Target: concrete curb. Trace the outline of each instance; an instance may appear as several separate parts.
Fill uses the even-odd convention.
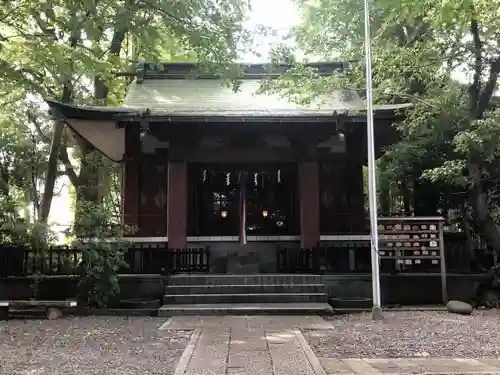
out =
[[[198,341],[202,332],[202,328],[196,328],[193,333],[176,367],[173,375],[184,375],[186,372],[190,361],[192,357]]]
[[[294,330],[295,336],[296,336],[301,347],[315,374],[316,375],[327,375],[323,367],[318,359],[313,352],[302,333],[300,330]]]
[[[418,306],[409,306],[405,307],[383,308],[383,312],[419,312],[432,311],[445,312],[446,308],[443,306],[431,306],[433,307],[425,306],[420,307]],[[370,308],[334,308],[333,311],[334,314],[358,313],[367,312],[372,312],[371,306]]]

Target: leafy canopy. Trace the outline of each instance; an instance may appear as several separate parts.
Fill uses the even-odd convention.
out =
[[[496,180],[499,137],[498,112],[491,107],[492,95],[496,89],[496,79],[499,71],[500,45],[500,1],[479,0],[413,1],[382,0],[370,3],[372,33],[374,97],[377,102],[384,103],[412,102],[413,106],[407,113],[406,119],[398,125],[403,133],[402,140],[389,149],[380,162],[382,170],[382,185],[390,181],[412,179],[424,184],[433,183],[459,192],[468,186],[475,186],[485,181],[474,181],[469,173],[471,151],[479,155],[484,178]],[[357,89],[362,95],[365,89],[364,60],[364,9],[362,0],[296,0],[302,15],[302,23],[295,29],[295,37],[299,48],[308,56],[316,56],[325,60],[357,60],[348,73],[325,79],[307,73],[309,85],[301,85],[306,97],[335,87]],[[293,85],[281,82],[278,88],[282,90]],[[486,187],[486,196],[491,188],[491,184]],[[458,195],[463,202],[467,195]]]

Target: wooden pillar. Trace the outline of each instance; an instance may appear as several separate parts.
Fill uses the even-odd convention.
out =
[[[299,163],[299,184],[300,206],[301,248],[312,248],[317,246],[320,240],[319,193],[318,163],[315,159],[314,161],[303,161]]]
[[[138,127],[127,126],[125,130],[125,160],[123,180],[122,200],[123,214],[122,223],[126,225],[134,226],[138,227],[139,223],[140,185],[140,131]]]
[[[168,187],[167,194],[168,198],[167,205],[167,212],[168,244],[169,248],[186,248],[186,242],[187,210],[187,163],[184,161],[170,160],[168,166]]]

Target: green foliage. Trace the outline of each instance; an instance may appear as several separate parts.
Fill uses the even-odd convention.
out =
[[[44,178],[46,170],[46,158],[47,146],[42,142],[38,142],[37,126],[42,132],[45,128],[44,117],[40,116],[37,120],[35,127],[31,121],[33,111],[30,106],[20,108],[12,104],[7,104],[1,109],[5,112],[0,112],[0,190],[3,196],[20,204],[32,205],[33,215],[37,213],[40,203],[39,181]]]
[[[224,82],[238,88],[234,78],[239,72],[234,62],[252,37],[241,25],[249,7],[247,0],[191,0],[174,2],[167,0],[44,0],[37,2],[20,0],[13,2],[3,2],[0,11],[0,208],[5,207],[0,214],[1,235],[6,242],[27,242],[40,249],[53,240],[44,237],[40,244],[28,241],[38,221],[40,206],[49,202],[52,196],[42,196],[41,189],[49,179],[49,145],[53,134],[52,123],[42,99],[54,99],[66,102],[103,105],[119,105],[123,101],[128,81],[114,76],[115,71],[129,71],[135,68],[135,62],[142,59],[150,61],[197,61],[203,69],[222,74]],[[88,238],[80,285],[80,295],[83,302],[90,305],[104,306],[118,293],[117,270],[123,266],[123,244],[106,242],[108,238],[122,236],[124,230],[115,225],[119,223],[121,167],[106,160],[79,138],[66,129],[63,136],[55,178],[65,174],[76,189],[75,221],[71,236],[79,239]],[[74,148],[77,162],[68,156]],[[23,209],[27,214],[21,219]],[[45,258],[40,250],[40,259]]]
[[[39,288],[43,279],[42,271],[48,263],[47,254],[48,249],[55,239],[54,233],[48,227],[46,223],[40,222],[36,222],[28,226],[28,237],[26,240],[27,244],[24,245],[33,251],[31,254],[35,272],[33,276],[33,282],[31,286],[33,293],[32,298],[36,300],[39,298]]]
[[[0,190],[32,208],[30,221],[36,219],[41,201],[50,203],[51,196],[42,197],[39,191],[49,177],[47,166],[52,129],[51,123],[47,118],[43,98],[87,104],[118,105],[123,101],[128,81],[114,76],[115,71],[132,71],[137,60],[198,61],[205,69],[216,70],[230,81],[235,72],[232,65],[241,49],[245,49],[250,36],[241,25],[249,7],[247,0],[194,0],[175,2],[164,0],[83,0],[79,1],[57,0],[44,0],[37,2],[22,0],[2,3],[0,11],[0,168]],[[101,198],[106,202],[116,201],[118,173],[104,174],[101,193],[106,194],[98,199],[84,187],[98,180],[99,168],[84,163],[92,149],[66,129],[63,139],[56,178],[65,173],[75,187],[81,183],[79,198],[96,202]],[[68,157],[68,148],[79,148],[79,165]],[[3,171],[9,171],[7,180]]]
[[[20,216],[20,208],[18,203],[8,197],[0,198],[0,242],[6,244],[16,244],[25,243],[28,237],[28,230],[27,225],[24,220]]]
[[[118,271],[126,266],[124,258],[125,243],[118,240],[122,233],[118,226],[111,224],[111,218],[108,211],[99,206],[88,203],[79,206],[79,210],[85,210],[78,216],[79,220],[75,225],[83,253],[83,257],[80,270],[80,279],[78,285],[80,302],[85,305],[96,307],[106,307],[120,291],[118,276]]]
[[[496,217],[496,199],[500,174],[497,161],[500,154],[498,110],[492,110],[495,104],[492,98],[500,68],[500,34],[499,1],[448,0],[444,2],[402,0],[383,0],[370,3],[372,34],[374,100],[379,103],[394,103],[409,102],[414,105],[406,114],[406,118],[397,124],[402,134],[402,139],[387,150],[379,164],[382,189],[387,191],[393,182],[410,181],[428,201],[432,195],[436,210],[469,206],[483,224],[492,217]],[[280,90],[286,95],[311,99],[315,95],[341,88],[357,89],[363,96],[365,87],[363,2],[359,0],[296,0],[302,14],[302,23],[294,30],[298,47],[308,56],[315,56],[325,60],[357,60],[351,69],[334,77],[323,78],[305,71],[296,79],[297,71],[290,74],[290,79],[278,80],[271,89]],[[489,213],[479,210],[477,202],[486,201]],[[469,202],[470,192],[477,195]],[[433,189],[440,194],[430,194],[429,189]],[[479,169],[481,173],[470,172]]]
[[[210,0],[194,0],[178,2],[163,0],[122,0],[86,1],[48,0],[33,2],[24,0],[18,5],[14,2],[0,9],[0,34],[1,38],[0,59],[0,79],[5,82],[4,90],[17,87],[21,83],[23,89],[46,98],[61,98],[64,86],[70,84],[72,99],[93,103],[97,100],[103,100],[109,104],[116,104],[123,97],[124,81],[113,79],[113,72],[130,69],[132,60],[143,59],[155,61],[160,60],[194,60],[204,64],[223,66],[234,62],[245,40],[249,38],[242,28],[242,21],[248,9],[248,3],[243,0],[224,0],[215,2]],[[109,97],[95,98],[89,84],[96,79],[105,83],[109,90]]]

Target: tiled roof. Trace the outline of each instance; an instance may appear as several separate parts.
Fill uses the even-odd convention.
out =
[[[123,107],[133,110],[142,110],[149,109],[152,114],[180,116],[274,116],[278,117],[299,116],[331,116],[335,113],[340,114],[347,114],[354,111],[361,111],[365,109],[365,104],[356,91],[335,91],[327,97],[317,100],[309,105],[299,105],[277,95],[256,94],[261,84],[259,80],[243,80],[239,92],[234,92],[232,88],[223,86],[219,79],[148,79],[141,83],[131,82]],[[389,105],[375,106],[374,110],[393,110],[410,106],[407,103],[403,105]]]

